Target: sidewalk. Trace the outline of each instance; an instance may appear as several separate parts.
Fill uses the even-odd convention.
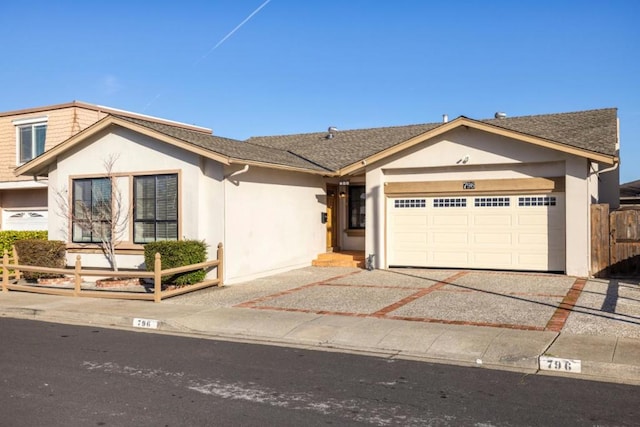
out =
[[[335,351],[343,351],[387,357],[555,375],[640,385],[640,288],[637,282],[591,280],[587,281],[559,275],[434,270],[380,270],[370,271],[348,268],[327,268],[309,267],[236,285],[199,291],[166,300],[158,304],[152,302],[53,296],[18,292],[0,293],[0,316],[55,322],[137,330]]]

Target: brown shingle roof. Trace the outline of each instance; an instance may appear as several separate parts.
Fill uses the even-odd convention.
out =
[[[117,116],[121,119],[136,123],[164,134],[233,159],[265,163],[314,171],[333,172],[353,164],[443,125],[442,122],[402,126],[337,131],[334,138],[328,138],[328,132],[273,136],[252,137],[245,141],[230,139],[156,122],[131,117]],[[616,156],[617,134],[617,110],[613,108],[576,112],[481,120],[477,121],[504,129],[601,154]]]
[[[258,145],[274,147],[289,150],[304,158],[333,170],[337,170],[343,167],[357,162],[372,155],[412,138],[437,127],[440,123],[435,124],[427,124],[354,130],[337,131],[332,139],[327,138],[328,132],[249,138],[248,142]]]
[[[444,124],[440,123],[353,130],[338,131],[332,139],[327,138],[328,132],[291,135],[254,137],[247,139],[250,143],[294,152],[304,158],[333,170],[338,170],[435,128]],[[558,143],[612,156],[616,156],[617,130],[617,110],[613,108],[578,112],[482,120],[481,122],[509,130],[549,140]]]
[[[317,171],[327,171],[327,169],[307,161],[294,154],[277,148],[255,145],[250,143],[203,133],[165,124],[123,116],[115,116],[120,119],[134,123],[187,143],[194,145],[235,160],[242,160]]]
[[[603,109],[565,113],[515,117],[509,118],[483,120],[483,122],[506,129],[550,140],[559,143],[603,154],[616,156],[617,128],[617,108]]]
[[[620,185],[620,198],[640,198],[640,180],[630,182],[626,183]]]

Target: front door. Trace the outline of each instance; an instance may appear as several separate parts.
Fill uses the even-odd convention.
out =
[[[326,212],[327,216],[326,229],[326,243],[328,251],[332,251],[334,248],[337,249],[337,239],[338,235],[337,224],[337,186],[328,184],[326,190],[327,197],[326,198]]]

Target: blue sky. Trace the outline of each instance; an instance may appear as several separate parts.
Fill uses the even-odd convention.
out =
[[[492,117],[497,110],[514,116],[617,107],[621,125],[621,182],[640,178],[640,1],[480,1],[266,0],[156,1],[103,1],[30,1],[28,9],[18,2],[3,2],[0,6],[0,30],[2,49],[0,112],[79,100],[213,128],[216,135],[244,139],[250,136],[325,131],[329,125],[344,129],[436,122],[446,113],[452,118],[462,115],[477,119]]]

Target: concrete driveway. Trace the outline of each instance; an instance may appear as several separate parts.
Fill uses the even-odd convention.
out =
[[[165,300],[169,304],[199,304],[222,307],[239,307],[257,310],[267,310],[416,321],[420,322],[504,328],[522,330],[563,332],[631,338],[640,338],[640,286],[638,280],[589,280],[561,275],[533,273],[419,269],[397,269],[368,271],[354,268],[308,267],[221,288],[209,289]]]

